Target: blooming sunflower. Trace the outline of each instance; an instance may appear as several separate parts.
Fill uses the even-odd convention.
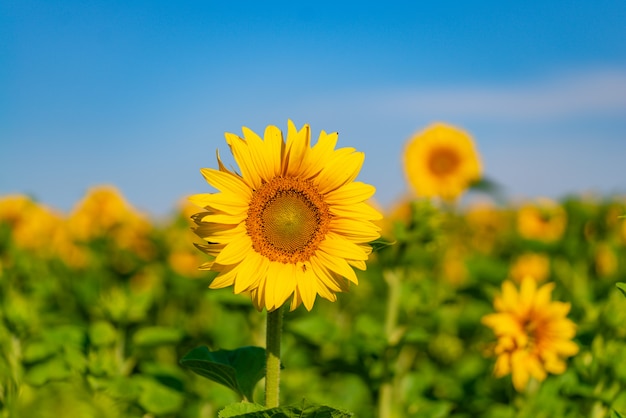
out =
[[[547,255],[539,253],[525,253],[518,256],[513,262],[509,270],[509,274],[512,279],[519,283],[527,276],[531,277],[539,283],[547,279],[550,273],[550,260]]]
[[[248,128],[243,128],[243,138],[231,133],[224,135],[241,173],[228,170],[217,155],[219,169],[205,168],[200,171],[208,183],[220,192],[190,196],[191,202],[207,210],[193,216],[195,233],[208,243],[196,246],[214,258],[199,268],[219,272],[209,287],[216,289],[234,285],[235,294],[248,292],[257,310],[275,310],[284,304],[291,295],[291,310],[303,303],[307,310],[311,310],[317,295],[332,301],[336,301],[336,292],[348,291],[350,282],[358,283],[353,267],[364,270],[371,248],[368,243],[378,238],[380,228],[372,222],[381,218],[380,213],[365,202],[376,192],[374,186],[354,181],[364,161],[364,154],[352,148],[335,149],[338,134],[321,132],[316,144],[311,147],[309,124],[298,130],[289,120],[286,143],[280,130],[274,126],[267,126],[263,139]]]
[[[511,373],[513,384],[517,391],[524,391],[531,376],[541,382],[547,377],[547,373],[560,374],[566,370],[565,358],[575,355],[578,351],[578,346],[571,340],[575,335],[575,324],[566,317],[570,309],[570,303],[551,302],[551,293],[554,287],[552,282],[538,288],[535,279],[527,277],[522,281],[519,292],[510,280],[503,283],[502,294],[495,298],[494,306],[497,313],[489,314],[482,318],[482,323],[493,330],[498,339],[495,349],[497,357],[494,373],[497,378]]]
[[[564,208],[560,206],[557,202],[547,198],[542,198],[533,203],[527,203],[520,207],[517,216],[517,228],[520,235],[526,239],[541,241],[548,243],[554,242],[560,239],[564,233],[567,225],[567,214]]]
[[[409,182],[418,196],[431,197],[438,196],[448,201],[455,200],[471,183],[480,179],[482,170],[480,161],[471,138],[466,132],[445,124],[437,123],[416,134],[409,140],[404,153],[404,166],[406,175]]]

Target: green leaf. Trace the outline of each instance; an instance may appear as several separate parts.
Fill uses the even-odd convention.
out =
[[[287,406],[269,409],[254,409],[260,406],[256,404],[247,404],[245,403],[230,405],[219,412],[218,418],[232,418],[236,417],[257,418],[349,418],[354,415],[350,412],[336,409],[328,406],[312,404],[304,400],[301,405]],[[236,405],[253,405],[251,406],[238,406]]]
[[[158,415],[172,414],[180,410],[184,403],[184,397],[181,393],[150,379],[142,379],[139,383],[142,390],[139,397],[139,405],[147,411],[153,414]]]
[[[621,282],[617,282],[619,283],[616,283],[616,287],[622,292],[625,297],[626,295],[626,283]]]
[[[223,409],[218,412],[218,418],[227,418],[240,416],[244,416],[249,413],[261,411],[266,410],[264,406],[255,403],[243,402],[238,402],[240,403],[232,404],[227,406]]]
[[[228,387],[236,392],[246,400],[252,400],[254,388],[258,381],[265,376],[265,349],[258,347],[248,346],[232,350],[223,350],[211,351],[206,347],[199,347],[192,350],[181,359],[181,364],[202,376]]]
[[[98,321],[90,325],[88,333],[91,343],[95,346],[103,346],[112,344],[116,341],[117,337],[116,330],[110,322],[106,321]]]
[[[612,418],[625,418],[625,416],[624,415],[620,413],[615,410],[612,410],[611,417]]]
[[[37,364],[29,369],[24,376],[24,380],[28,383],[34,386],[41,386],[53,380],[63,380],[67,378],[71,375],[71,370],[63,359],[59,357],[55,357],[45,362]]]
[[[150,347],[169,344],[177,344],[183,337],[183,330],[166,327],[152,326],[154,327],[145,327],[138,330],[133,336],[133,345],[141,347]]]

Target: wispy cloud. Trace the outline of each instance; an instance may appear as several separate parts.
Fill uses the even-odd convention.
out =
[[[511,121],[521,121],[576,117],[581,115],[626,114],[626,70],[597,70],[584,73],[571,74],[530,82],[507,85],[500,84],[446,87],[414,87],[389,91],[370,92],[355,98],[348,99],[353,110],[361,109],[367,113],[405,117],[425,116],[434,117],[465,117],[485,119],[505,119]],[[341,99],[335,103],[345,106]]]

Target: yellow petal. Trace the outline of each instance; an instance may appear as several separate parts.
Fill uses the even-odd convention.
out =
[[[303,170],[300,175],[304,178],[310,178],[319,174],[325,166],[327,162],[331,159],[338,139],[338,134],[336,133],[326,134],[323,130],[320,134],[317,142],[307,154]]]
[[[245,183],[241,177],[210,168],[204,168],[199,170],[207,182],[212,186],[221,191],[229,191],[236,195],[241,197],[241,198],[249,201],[252,195],[251,189]]]
[[[362,202],[354,205],[349,206],[337,205],[331,205],[328,210],[334,215],[340,217],[351,219],[369,220],[371,221],[378,220],[382,219],[382,215],[376,210],[370,206],[366,203]]]
[[[328,254],[323,251],[318,250],[315,255],[322,264],[328,269],[356,284],[358,284],[358,280],[356,275],[353,269],[349,265],[346,260],[340,257],[333,256]]]
[[[292,311],[296,309],[302,302],[302,299],[298,288],[296,286],[296,288],[293,295],[290,307],[290,311]]]
[[[518,392],[522,392],[525,390],[530,376],[527,367],[527,352],[517,350],[511,355],[512,375],[513,384],[515,388]]]
[[[329,232],[324,240],[320,243],[318,248],[330,255],[346,259],[361,260],[367,260],[368,257],[359,246],[339,235]]]
[[[293,293],[296,287],[295,266],[291,264],[286,264],[278,262],[270,262],[269,268],[267,273],[268,279],[267,291],[268,295],[269,305],[277,307],[282,306],[285,302]]]
[[[370,198],[375,192],[375,187],[361,182],[350,182],[326,194],[325,201],[330,204],[352,205],[361,202],[363,202]]]
[[[285,151],[285,144],[282,133],[278,127],[270,125],[266,129],[264,134],[266,151],[265,153],[270,174],[274,177],[280,175],[283,155]]]
[[[195,205],[215,211],[220,211],[228,213],[239,214],[248,210],[249,204],[248,200],[241,198],[241,196],[231,193],[221,192],[223,193],[199,194],[193,195],[188,199]]]
[[[373,241],[380,237],[380,228],[371,222],[347,218],[332,218],[329,225],[330,230],[351,240],[357,242],[365,242],[365,243]]]
[[[314,256],[309,259],[313,272],[326,287],[335,292],[341,292],[342,288],[335,279],[330,271]]]
[[[317,178],[319,191],[324,195],[354,180],[357,176],[363,164],[365,156],[363,152],[354,152],[354,148],[344,148],[336,150],[332,158],[328,162]]]
[[[316,279],[313,273],[312,269],[306,270],[301,268],[299,265],[295,270],[298,291],[307,310],[309,311],[312,309],[317,295],[315,283],[314,282]]]
[[[267,259],[254,251],[250,251],[247,255],[239,264],[239,268],[235,282],[234,293],[238,294],[257,286],[261,276],[267,275],[266,274],[268,266]]]
[[[497,377],[502,377],[510,373],[511,373],[510,358],[510,353],[505,353],[498,356],[494,368],[494,375]]]
[[[254,132],[247,127],[243,127],[242,130],[249,149],[250,157],[255,169],[255,172],[260,176],[262,180],[267,181],[274,177],[273,168],[273,161],[269,161],[272,157],[269,151],[260,137]]]
[[[216,256],[215,262],[220,264],[227,265],[238,263],[244,259],[249,253],[253,251],[251,242],[249,238],[246,236],[239,239],[234,240],[227,244],[217,257]]]
[[[200,221],[206,223],[218,223],[234,225],[238,224],[244,221],[247,217],[247,213],[230,214],[221,212],[217,212],[213,213],[212,212],[208,212],[200,218]]]
[[[224,270],[213,280],[209,286],[209,288],[214,289],[218,289],[230,286],[234,283],[237,273],[237,269],[238,265],[237,265]]]
[[[230,133],[226,133],[225,136],[234,158],[242,173],[243,180],[253,189],[260,187],[262,180],[257,171],[253,161],[246,141],[236,135]]]
[[[288,133],[283,166],[284,174],[289,177],[298,177],[302,169],[302,163],[307,152],[310,148],[310,128],[308,124],[304,125],[304,127],[298,132],[292,121],[288,120]]]

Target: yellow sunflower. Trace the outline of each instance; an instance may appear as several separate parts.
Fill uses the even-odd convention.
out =
[[[542,241],[547,243],[554,242],[560,239],[564,233],[567,225],[567,214],[564,208],[560,206],[557,202],[547,198],[539,198],[536,202],[524,204],[519,210],[517,216],[517,228],[520,235],[526,239]]]
[[[504,281],[501,294],[495,298],[494,306],[497,313],[489,314],[482,318],[482,323],[493,329],[498,341],[494,351],[497,356],[494,372],[496,378],[512,374],[513,385],[517,391],[524,391],[531,376],[541,382],[547,377],[547,373],[560,374],[566,370],[565,359],[576,354],[579,348],[571,339],[575,336],[576,328],[574,323],[566,317],[570,309],[570,303],[551,302],[551,293],[554,287],[552,282],[538,288],[535,279],[527,277],[521,283],[519,291],[511,281]]]
[[[472,139],[466,132],[445,124],[437,123],[414,135],[409,141],[404,153],[404,166],[406,175],[409,182],[418,196],[429,197],[440,197],[446,200],[455,200],[471,183],[480,179],[482,171],[481,164]]]
[[[539,283],[547,279],[550,273],[550,259],[546,254],[536,253],[525,253],[518,256],[513,262],[509,270],[510,277],[518,283],[521,283],[526,276],[530,276]]]
[[[382,216],[366,202],[375,192],[374,186],[355,181],[364,160],[364,154],[352,148],[335,149],[338,133],[328,134],[322,131],[316,144],[311,147],[309,124],[298,130],[289,120],[286,142],[277,126],[267,126],[263,139],[248,128],[243,127],[243,138],[229,132],[224,135],[241,173],[228,170],[217,155],[219,169],[205,168],[200,171],[208,183],[220,192],[190,196],[190,201],[206,210],[193,216],[196,234],[208,242],[196,246],[214,258],[200,267],[220,273],[209,286],[215,289],[234,285],[235,294],[248,292],[256,309],[272,311],[280,307],[291,297],[291,310],[303,303],[307,310],[311,310],[317,295],[332,301],[336,300],[336,292],[348,291],[350,282],[358,283],[353,267],[364,270],[371,248],[368,243],[378,238],[380,228],[373,223]]]

